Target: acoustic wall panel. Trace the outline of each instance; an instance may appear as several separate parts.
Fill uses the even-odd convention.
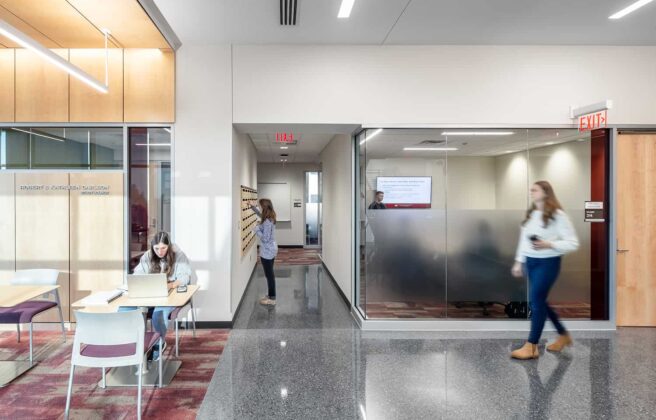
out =
[[[123,49],[109,49],[108,71],[109,79],[109,92],[104,94],[95,90],[74,77],[70,79],[70,122],[114,122],[123,120]],[[70,54],[70,62],[74,64],[100,81],[104,83],[105,79],[105,51],[100,49],[71,49]]]
[[[123,172],[79,172],[70,174],[70,276],[71,302],[84,298],[92,291],[111,290],[121,285],[123,281],[124,265],[124,196]]]
[[[14,122],[14,99],[14,49],[0,49],[0,84],[2,91],[0,95],[0,122]]]
[[[69,75],[33,52],[25,49],[16,49],[15,94],[16,122],[65,122],[69,120]],[[53,52],[68,60],[68,50],[56,48]]]
[[[59,291],[65,320],[68,320],[69,286],[69,174],[63,172],[16,173],[15,178],[16,257],[16,269],[50,268],[59,270],[59,283],[61,287]],[[52,310],[38,317],[38,321],[58,321],[57,311]]]
[[[174,51],[154,49],[125,49],[124,54],[124,122],[174,122],[175,96],[175,56]]]
[[[15,270],[15,198],[14,173],[0,173],[0,284],[7,284],[12,277]]]

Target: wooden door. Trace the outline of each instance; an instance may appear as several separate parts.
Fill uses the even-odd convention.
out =
[[[616,270],[617,288],[617,308],[616,317],[618,326],[656,326],[656,134],[620,134],[617,143],[617,265]]]

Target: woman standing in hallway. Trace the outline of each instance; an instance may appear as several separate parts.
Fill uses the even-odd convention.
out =
[[[512,352],[511,357],[518,359],[533,359],[539,357],[538,345],[547,317],[551,320],[560,335],[555,342],[547,346],[547,350],[557,352],[572,344],[572,339],[554,311],[546,302],[550,290],[557,280],[560,271],[562,255],[577,250],[580,245],[574,229],[558,200],[551,185],[546,181],[538,181],[529,189],[532,203],[522,224],[515,262],[511,270],[514,277],[522,277],[527,273],[529,284],[529,301],[532,312],[531,317],[531,329],[528,340],[523,347]]]
[[[253,230],[260,239],[260,258],[267,281],[268,293],[264,298],[260,299],[260,304],[270,306],[275,306],[276,302],[276,292],[274,268],[275,257],[277,256],[278,248],[275,238],[275,233],[276,215],[271,200],[262,198],[258,201],[259,205],[259,209],[254,206],[251,207],[260,218],[260,221]]]

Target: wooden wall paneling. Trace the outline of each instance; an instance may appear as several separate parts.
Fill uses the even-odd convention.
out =
[[[123,283],[124,263],[124,217],[123,172],[95,172],[93,173],[71,173],[70,178],[71,189],[70,198],[70,248],[71,302],[87,297],[91,291],[110,290],[119,286]],[[76,185],[97,188],[92,195],[85,189],[77,190]]]
[[[101,28],[105,27],[110,29],[113,37],[125,48],[171,48],[168,44],[155,25],[136,0],[115,0],[109,1],[87,0],[68,0],[76,9],[97,26]]]
[[[13,122],[15,117],[14,110],[14,56],[14,49],[0,49],[0,85],[1,89],[0,96],[0,122]]]
[[[49,268],[60,270],[59,283],[61,287],[59,291],[65,320],[69,318],[69,194],[68,188],[69,183],[69,174],[61,172],[24,172],[15,174],[16,196],[16,269]],[[40,321],[58,321],[57,311],[53,310],[37,318]]]
[[[0,284],[7,284],[12,277],[15,270],[15,198],[14,173],[0,173]]]
[[[31,51],[22,49],[16,49],[16,74],[15,78],[16,88],[16,122],[69,122],[69,74],[56,67]],[[52,50],[64,58],[68,60],[68,50]]]
[[[617,225],[618,251],[616,268],[617,294],[616,322],[618,326],[656,326],[656,260],[654,256],[656,252],[656,221],[653,216],[656,206],[656,134],[637,135],[632,133],[618,136],[617,147]]]
[[[70,78],[70,122],[123,122],[123,49],[109,49],[109,92],[105,94],[101,93],[74,77]],[[70,62],[79,67],[104,84],[105,78],[105,49],[70,49]]]
[[[65,0],[32,1],[20,0],[2,0],[2,7],[21,19],[24,27],[28,24],[56,44],[56,46],[67,48],[71,47],[82,48],[98,48],[104,46],[104,34],[97,28]]]
[[[124,49],[124,122],[174,122],[175,96],[175,53],[171,50],[145,49]]]

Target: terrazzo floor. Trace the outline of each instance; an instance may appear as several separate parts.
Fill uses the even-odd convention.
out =
[[[575,345],[560,355],[542,353],[538,360],[521,362],[509,359],[509,352],[523,343],[526,333],[486,332],[471,333],[453,332],[409,333],[360,331],[326,271],[319,265],[277,267],[278,303],[275,308],[264,308],[256,300],[265,293],[265,281],[260,266],[249,287],[238,318],[219,362],[198,415],[200,419],[471,419],[653,419],[656,415],[656,361],[656,329],[621,329],[616,332],[576,332]],[[545,333],[542,342],[552,339],[553,333]]]

